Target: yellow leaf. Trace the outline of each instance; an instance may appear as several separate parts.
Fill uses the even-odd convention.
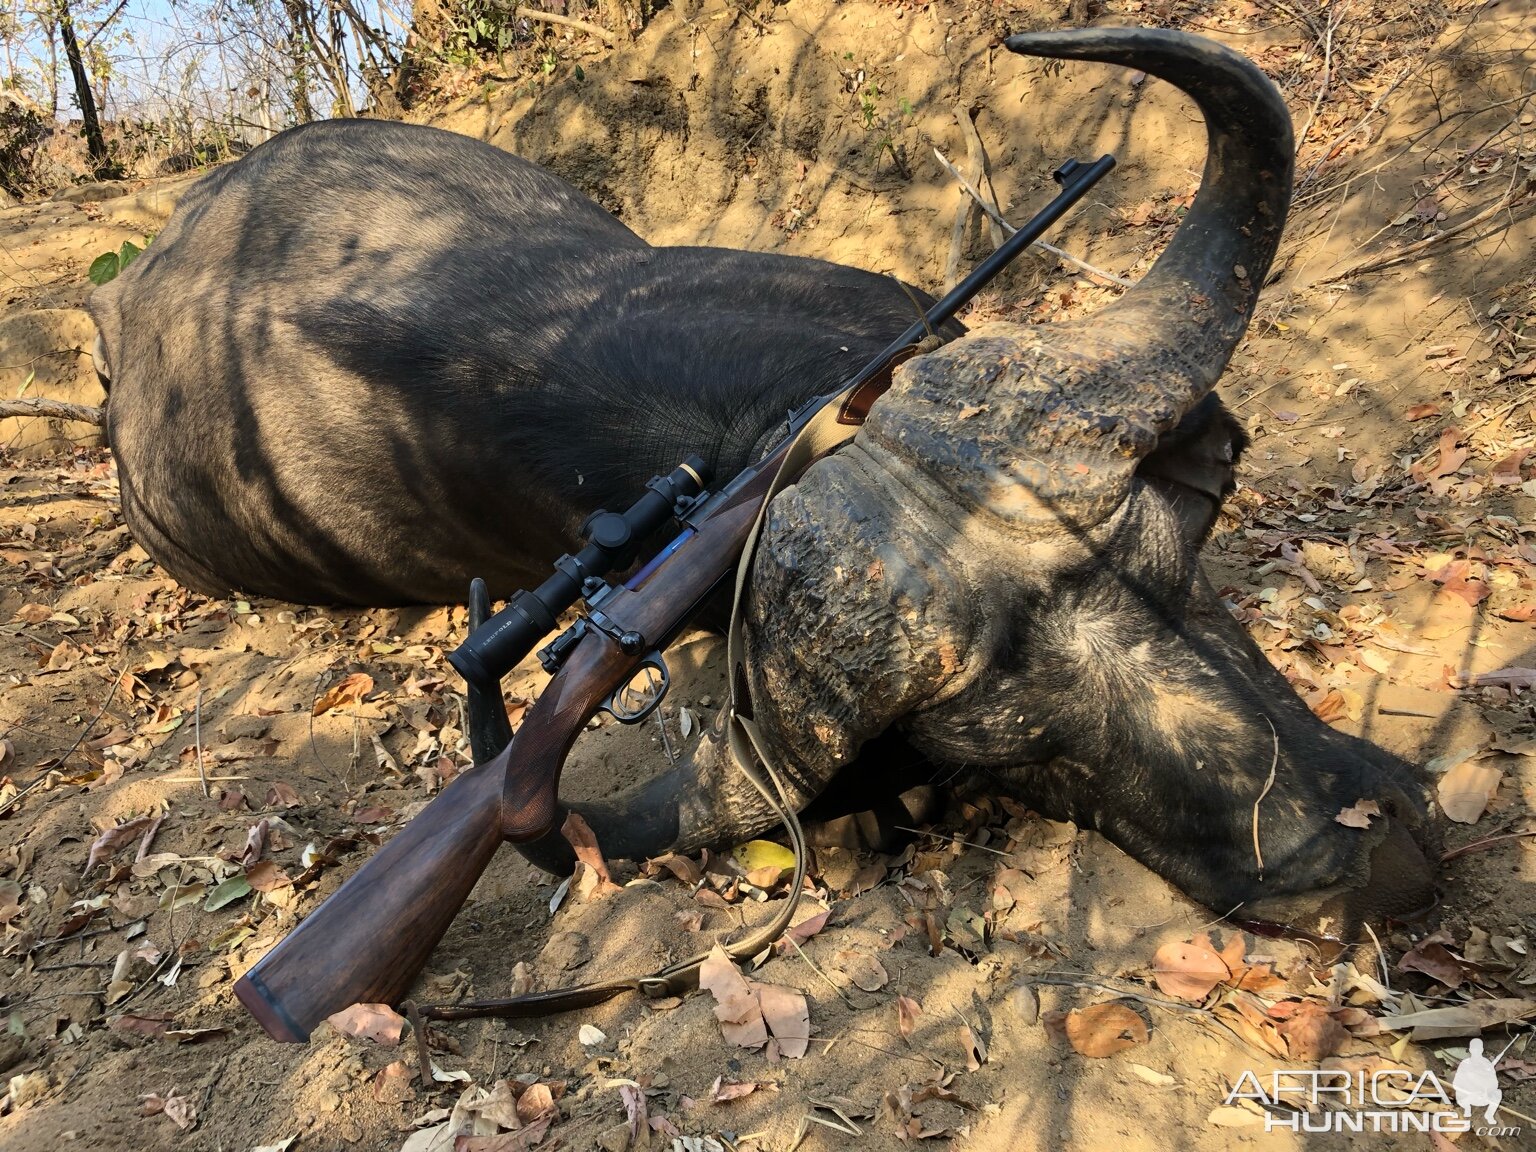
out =
[[[733,852],[733,857],[743,870],[749,872],[765,867],[792,870],[795,865],[794,853],[786,847],[766,840],[752,840],[738,847]]]

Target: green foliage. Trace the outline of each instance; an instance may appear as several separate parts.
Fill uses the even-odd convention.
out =
[[[469,46],[476,49],[503,51],[513,43],[514,29],[510,24],[503,22],[492,14],[484,13],[475,17],[466,30],[466,39]]]
[[[143,249],[129,241],[124,241],[120,249],[114,252],[110,251],[99,256],[92,262],[88,271],[88,278],[97,286],[103,285],[114,279],[139,256]]]
[[[472,67],[480,58],[505,52],[519,37],[514,7],[501,5],[494,0],[465,0],[460,4],[444,38],[442,55],[447,62],[463,67]],[[452,10],[445,5],[445,13]]]
[[[878,109],[877,99],[880,93],[877,83],[870,82],[860,92],[860,104],[863,116],[865,130],[872,129],[875,125]]]

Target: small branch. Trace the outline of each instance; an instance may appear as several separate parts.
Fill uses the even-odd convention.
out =
[[[1128,990],[1097,980],[1057,977],[1049,975],[1026,975],[1019,981],[1026,984],[1071,987],[1108,993],[1118,997],[1131,999],[1147,1005],[1199,1015],[1211,1015],[1210,1010],[1202,1006],[1178,1003]]]
[[[201,714],[202,688],[200,684],[197,693],[195,707],[195,732],[194,736],[196,763],[202,794],[205,799],[211,798],[211,794],[205,768],[201,738]]]
[[[539,21],[568,27],[578,30],[602,40],[612,47],[616,44],[616,37],[606,29],[589,22],[574,18],[524,7],[519,7],[514,10],[517,17],[535,21]]]
[[[1323,150],[1321,156],[1308,173],[1296,182],[1296,188],[1305,189],[1318,174],[1325,163],[1336,155],[1338,150],[1357,132],[1361,130],[1381,107],[1386,100],[1423,64],[1410,63],[1398,77],[1384,91],[1379,94],[1365,113],[1355,124],[1333,138]]]
[[[991,853],[1000,857],[1011,858],[1013,853],[999,850],[987,846],[966,841],[959,837],[932,830],[927,831],[907,826],[895,825],[896,830],[907,831],[925,837],[932,837],[948,841],[967,849],[974,849]]]
[[[127,5],[128,0],[120,0],[116,7],[105,19],[100,22],[95,30],[85,40],[81,46],[82,51],[88,50],[95,41],[117,17]]]
[[[1333,72],[1332,59],[1333,36],[1347,6],[1347,0],[1341,3],[1331,4],[1321,41],[1323,50],[1322,77],[1318,92],[1311,106],[1308,118],[1296,141],[1295,154],[1300,155],[1329,90]]]
[[[990,162],[983,142],[967,109],[963,105],[956,108],[956,113],[962,132],[966,139],[968,154],[973,150],[980,161],[979,173],[973,185],[979,191],[984,180],[986,187],[985,203],[993,211],[985,213],[994,248],[1001,246],[1006,237],[997,218],[1002,215],[990,173]]]
[[[76,404],[44,398],[25,398],[14,400],[0,400],[0,418],[17,417],[43,417],[68,420],[102,426],[104,422],[104,408]]]
[[[1528,179],[1518,194],[1515,186],[1520,170],[1517,163],[1510,183],[1502,194],[1494,203],[1463,221],[1433,235],[1381,256],[1366,260],[1320,280],[1320,284],[1334,283],[1370,272],[1379,271],[1413,259],[1424,252],[1492,218],[1512,204],[1518,196],[1536,187],[1536,178]]]
[[[0,806],[0,816],[8,811],[47,780],[52,772],[57,771],[80,746],[104,715],[114,699],[122,679],[127,673],[130,665],[125,662],[123,670],[113,680],[111,688],[100,708],[66,752],[60,757],[55,766],[42,774]]]
[[[1471,842],[1465,845],[1443,852],[1440,857],[1441,864],[1469,854],[1485,850],[1500,843],[1536,836],[1536,829],[1529,829],[1504,835],[1495,836]]]
[[[1265,715],[1266,722],[1270,725],[1274,741],[1274,753],[1271,766],[1263,789],[1253,804],[1252,815],[1252,828],[1253,844],[1259,877],[1263,879],[1264,864],[1260,846],[1259,819],[1259,805],[1271,789],[1275,781],[1278,762],[1278,735],[1271,720]]]
[[[960,183],[962,187],[980,206],[982,211],[999,225],[1009,236],[1018,231],[989,204],[956,167],[947,160],[936,148],[934,154],[944,168]],[[1033,246],[1038,247],[1094,276],[1123,288],[1133,287],[1132,282],[1104,271],[1044,241],[1037,240]]]
[[[962,195],[953,224],[951,244],[947,261],[944,281],[946,292],[952,289],[959,279],[959,266],[963,255],[965,236],[970,220],[982,202],[981,196],[974,194]],[[966,161],[973,179],[966,179],[957,169],[953,172],[961,184],[963,192],[967,192],[979,182],[985,170],[985,162],[979,137],[970,121],[970,110],[963,103],[955,108],[954,115],[963,125],[972,127],[966,135],[967,155]],[[994,234],[998,227],[988,214]]]
[[[675,765],[678,759],[672,748],[661,710],[658,708],[655,713],[660,731],[662,746],[669,764]]]

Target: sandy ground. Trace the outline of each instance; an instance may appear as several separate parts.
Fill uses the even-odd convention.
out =
[[[896,858],[819,851],[801,919],[828,911],[825,926],[751,975],[806,996],[813,1039],[804,1059],[775,1061],[726,1041],[707,994],[652,1005],[624,999],[567,1017],[433,1027],[433,1061],[485,1090],[509,1078],[529,1120],[547,1087],[557,1118],[487,1147],[888,1148],[926,1138],[982,1149],[1441,1149],[1429,1135],[1266,1134],[1262,1110],[1224,1102],[1245,1071],[1326,1067],[1451,1072],[1482,1019],[1509,1109],[1536,1117],[1536,1050],[1527,1021],[1536,1011],[1535,729],[1531,672],[1536,604],[1535,274],[1530,176],[1536,161],[1530,4],[1380,10],[1327,28],[1245,4],[1188,5],[1108,3],[1104,17],[1194,27],[1250,51],[1285,88],[1302,136],[1297,203],[1276,274],[1222,390],[1255,439],[1207,560],[1217,584],[1315,710],[1488,800],[1447,832],[1446,896],[1438,922],[1389,932],[1386,969],[1331,968],[1295,944],[1239,935],[1097,837],[1040,819],[1006,798],[963,789],[941,824]],[[232,983],[468,761],[457,679],[441,655],[464,634],[463,609],[351,612],[189,595],[149,562],[121,527],[111,458],[73,426],[5,423],[0,475],[0,916],[4,929],[0,1079],[12,1079],[0,1144],[10,1152],[79,1146],[106,1149],[398,1148],[462,1099],[466,1082],[413,1083],[414,1052],[321,1029],[306,1047],[268,1041],[233,1000]],[[1105,67],[1046,69],[997,48],[998,32],[1060,22],[1045,9],[797,0],[777,8],[673,6],[632,44],[604,57],[561,39],[549,79],[484,88],[437,120],[550,164],[654,241],[726,244],[839,258],[938,287],[988,246],[931,150],[968,162],[956,109],[973,112],[1002,211],[1018,220],[1045,198],[1049,170],[1064,157],[1114,150],[1122,165],[1053,241],[1116,277],[1142,273],[1193,193],[1204,148],[1194,111],[1167,88]],[[490,996],[657,967],[769,916],[713,857],[697,892],[667,871],[615,863],[620,892],[551,904],[556,883],[503,850],[430,962],[417,997]],[[0,391],[90,398],[85,269],[97,254],[155,231],[185,181],[127,185],[123,195],[0,210]],[[1050,258],[1029,256],[978,303],[980,313],[1046,320],[1094,308],[1116,289]],[[666,763],[655,724],[588,732],[565,770],[570,791],[590,794]],[[674,748],[695,740],[722,693],[702,634],[663,718]],[[1206,981],[1174,983],[1153,958],[1202,936],[1227,958]],[[1381,1029],[1382,1016],[1463,1004],[1450,1033]],[[1504,1114],[1524,1135],[1457,1135],[1456,1148],[1536,1147],[1536,1121]],[[104,831],[142,817],[161,820],[147,843],[136,825],[104,862],[86,864]],[[628,1120],[641,1097],[649,1120],[632,1140]],[[508,682],[524,698],[540,687],[532,672]]]

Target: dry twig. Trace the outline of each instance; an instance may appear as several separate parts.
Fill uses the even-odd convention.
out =
[[[194,735],[196,762],[202,793],[205,799],[212,797],[206,775],[201,737],[201,713],[202,689],[199,685],[196,698],[194,724]]]
[[[0,418],[19,417],[39,417],[60,419],[102,426],[104,422],[104,408],[96,407],[39,397],[8,400],[0,400]]]
[[[606,29],[589,22],[555,13],[518,6],[514,12],[517,17],[540,22],[545,22],[575,29],[602,40],[610,46],[616,45],[616,37]]]
[[[1520,196],[1536,191],[1536,177],[1527,177],[1522,187],[1516,188],[1521,169],[1516,165],[1508,185],[1496,201],[1467,219],[1425,238],[1380,256],[1363,261],[1322,279],[1318,283],[1334,283],[1370,272],[1382,270],[1410,260],[1468,230],[1491,219],[1510,206]]]
[[[1010,236],[1018,230],[987,203],[978,190],[974,188],[959,170],[936,148],[934,154],[944,168],[960,183],[962,187],[977,203],[985,214],[992,219]],[[1132,282],[1104,271],[1043,240],[1036,240],[1033,246],[1038,247],[1094,276],[1123,288],[1132,288]]]
[[[1278,735],[1271,721],[1265,716],[1266,722],[1270,725],[1274,741],[1274,751],[1271,767],[1263,789],[1253,804],[1252,815],[1252,823],[1253,845],[1260,879],[1263,879],[1264,863],[1260,847],[1259,824],[1259,805],[1271,789],[1275,781],[1278,762]]]

